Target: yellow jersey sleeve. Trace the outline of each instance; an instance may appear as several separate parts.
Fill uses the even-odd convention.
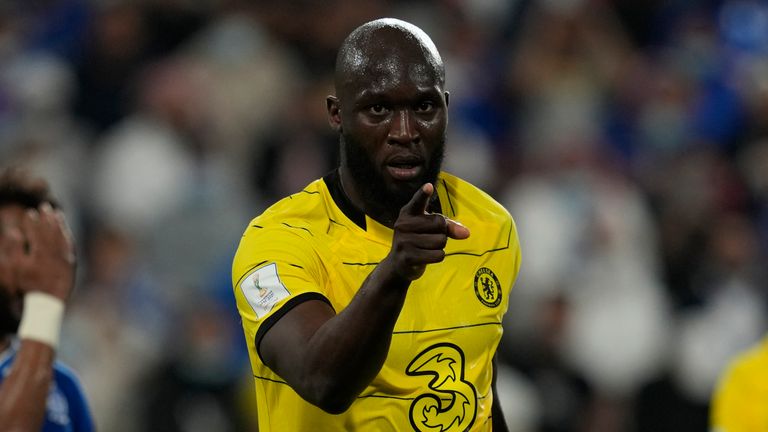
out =
[[[277,228],[263,228],[253,224],[244,234],[233,262],[233,286],[238,309],[242,318],[248,344],[253,343],[257,353],[261,338],[276,321],[296,305],[306,300],[317,299],[330,303],[325,292],[326,278],[322,263],[312,245],[309,241],[293,230]]]
[[[768,339],[762,345],[746,352],[734,360],[724,374],[713,396],[711,411],[711,432],[761,432],[768,431]]]

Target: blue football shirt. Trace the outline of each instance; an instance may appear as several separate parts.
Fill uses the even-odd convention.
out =
[[[93,432],[94,428],[92,417],[83,391],[79,381],[72,370],[57,360],[54,364],[54,378],[47,399],[46,417],[43,424],[42,432]],[[0,383],[10,373],[19,343],[15,340],[9,348],[0,354]]]

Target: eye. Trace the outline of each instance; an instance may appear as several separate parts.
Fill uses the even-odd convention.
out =
[[[416,111],[419,112],[430,112],[434,109],[435,105],[432,101],[420,101],[416,107]]]
[[[381,104],[374,104],[369,107],[370,114],[371,113],[377,115],[382,115],[387,113],[388,111],[387,107]]]

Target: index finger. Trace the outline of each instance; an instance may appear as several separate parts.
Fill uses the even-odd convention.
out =
[[[71,229],[67,223],[63,213],[59,210],[55,210],[55,217],[58,225],[59,233],[63,242],[63,246],[69,258],[73,258],[75,253],[75,244]]]
[[[40,215],[36,209],[27,209],[22,217],[20,226],[25,243],[25,251],[27,255],[32,255],[37,249],[39,245],[39,227]]]
[[[411,215],[423,215],[426,211],[430,198],[434,192],[434,186],[430,183],[426,183],[418,189],[414,194],[411,200],[406,205],[402,207],[401,212]]]

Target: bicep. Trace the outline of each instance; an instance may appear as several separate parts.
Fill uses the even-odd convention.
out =
[[[309,341],[319,328],[336,315],[334,309],[324,301],[312,299],[300,303],[281,316],[263,335],[260,341],[256,341],[263,363],[288,382],[292,382],[300,377],[301,371],[299,359],[305,358],[305,352]]]

